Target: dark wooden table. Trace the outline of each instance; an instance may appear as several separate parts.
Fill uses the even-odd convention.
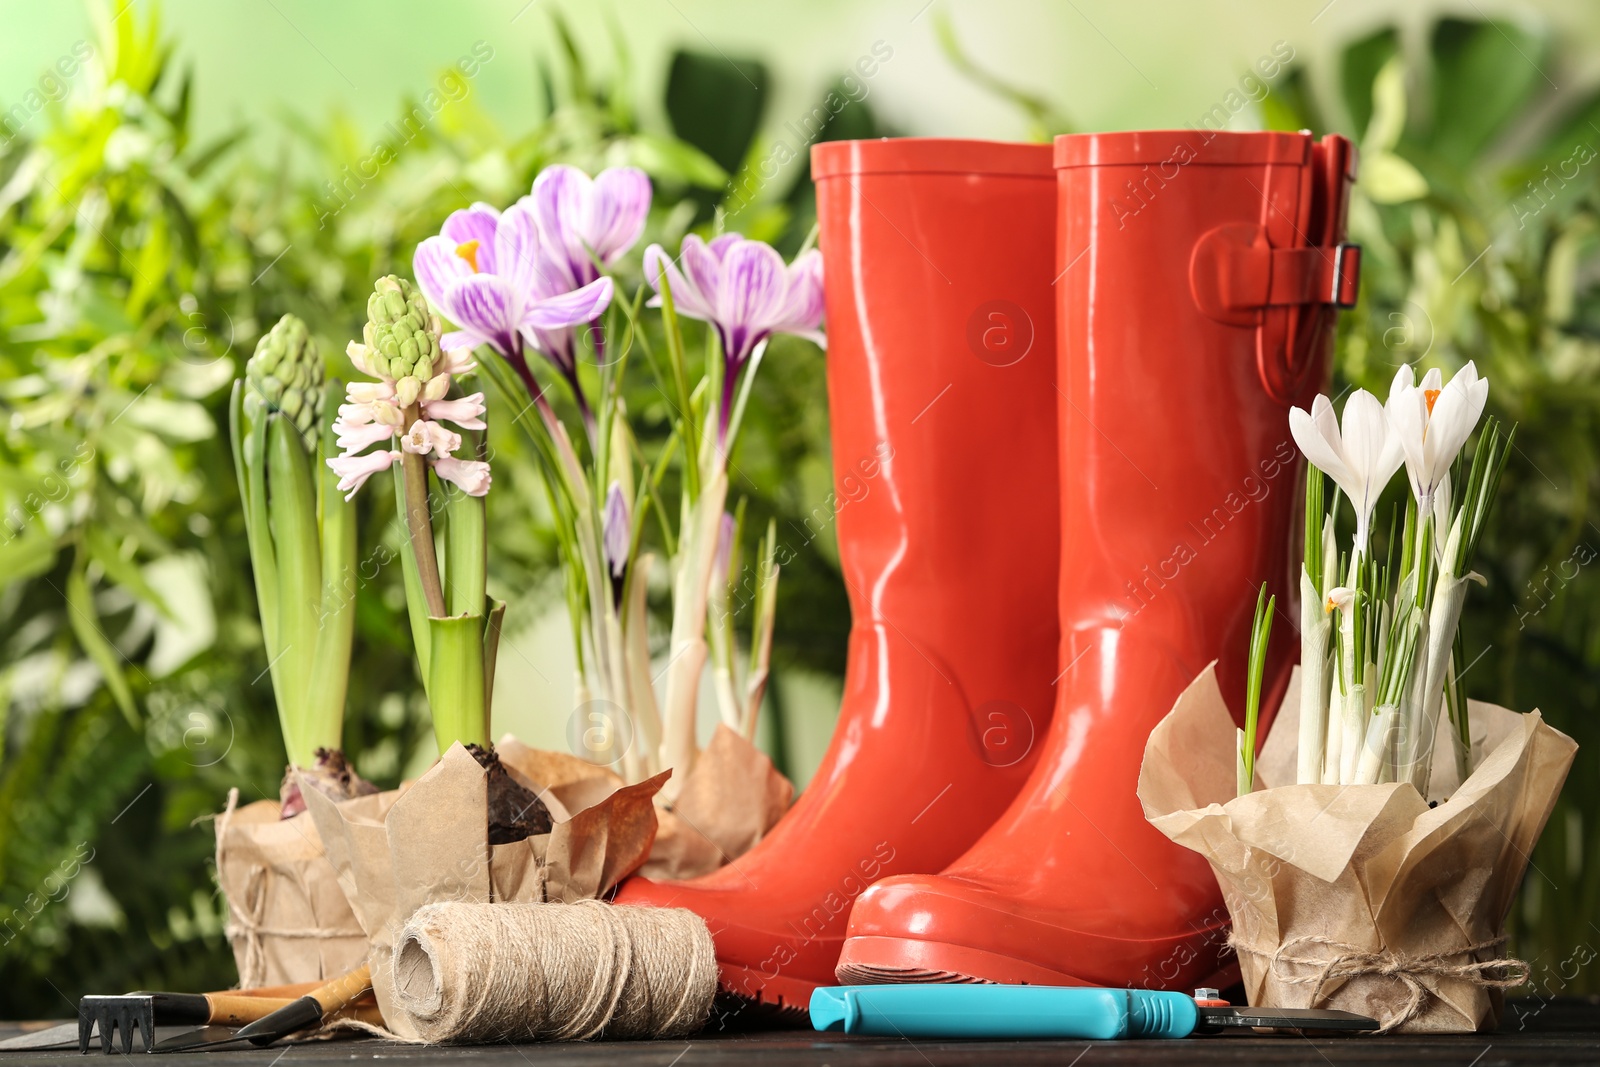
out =
[[[1497,1067],[1513,1064],[1600,1064],[1600,999],[1512,1002],[1501,1032],[1480,1036],[1311,1039],[1298,1036],[1231,1036],[1160,1042],[1037,1042],[913,1041],[847,1037],[792,1030],[697,1037],[690,1041],[430,1048],[363,1039],[280,1046],[257,1050],[219,1050],[196,1054],[195,1067],[283,1067],[391,1061],[407,1064],[444,1063],[469,1067],[590,1067],[605,1064],[645,1067],[704,1067],[742,1064],[925,1067],[1008,1064],[1101,1065],[1154,1064],[1215,1065],[1310,1065],[1314,1067],[1385,1064]],[[84,1063],[74,1052],[0,1052],[0,1065]],[[0,1039],[21,1032],[18,1023],[0,1023]]]

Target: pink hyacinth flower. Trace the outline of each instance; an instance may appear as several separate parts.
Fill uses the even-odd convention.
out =
[[[398,450],[383,450],[363,455],[347,454],[327,459],[326,464],[340,477],[336,488],[346,492],[345,500],[351,500],[367,479],[372,475],[388,469],[402,456]]]

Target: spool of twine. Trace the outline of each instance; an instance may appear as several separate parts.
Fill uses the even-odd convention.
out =
[[[590,900],[573,903],[435,903],[420,908],[404,925],[393,956],[394,1010],[405,1014],[422,1040],[429,1043],[481,1043],[544,1040],[659,1038],[689,1035],[705,1024],[718,982],[712,939],[703,920],[687,910],[618,906]]]

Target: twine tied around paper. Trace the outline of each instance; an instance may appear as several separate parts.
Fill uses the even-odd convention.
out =
[[[433,903],[414,912],[397,938],[392,967],[395,991],[393,1009],[404,1015],[420,1039],[429,1043],[463,1043],[676,1037],[697,1032],[709,1014],[717,984],[717,968],[711,936],[703,920],[687,910],[621,906],[588,899],[573,903]]]
[[[1333,980],[1367,976],[1397,979],[1407,987],[1408,999],[1404,1008],[1372,1033],[1382,1035],[1397,1029],[1416,1017],[1430,991],[1421,978],[1453,978],[1484,988],[1508,989],[1526,983],[1532,973],[1528,962],[1515,958],[1469,959],[1463,963],[1449,961],[1502,947],[1507,939],[1501,936],[1449,951],[1416,955],[1385,951],[1371,951],[1324,936],[1304,935],[1289,939],[1270,953],[1262,952],[1230,936],[1230,945],[1236,950],[1267,959],[1274,979],[1291,985],[1314,984],[1307,1007],[1318,1007],[1327,984]],[[1298,955],[1294,953],[1303,946],[1324,946],[1334,951],[1330,956]],[[1312,968],[1311,973],[1297,975],[1286,973],[1281,965]]]
[[[266,882],[270,873],[267,866],[257,863],[249,866],[245,876],[244,907],[231,894],[224,892],[230,914],[223,931],[231,943],[243,936],[244,951],[238,962],[241,988],[248,989],[265,984],[267,965],[263,939],[274,938],[326,940],[351,936],[349,930],[311,926],[280,928],[265,925],[263,919],[266,903]],[[226,840],[239,797],[238,788],[230,788],[224,811],[218,815],[216,861],[219,880],[224,869]]]

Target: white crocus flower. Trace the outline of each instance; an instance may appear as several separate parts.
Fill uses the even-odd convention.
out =
[[[1355,557],[1366,555],[1371,514],[1380,494],[1403,461],[1403,452],[1390,431],[1383,405],[1368,391],[1358,389],[1345,404],[1342,423],[1335,418],[1330,400],[1319,393],[1309,411],[1291,407],[1289,424],[1295,441],[1310,463],[1331,477],[1349,499],[1357,515]]]
[[[1480,379],[1471,360],[1441,389],[1442,376],[1437,367],[1428,371],[1418,387],[1411,366],[1402,366],[1395,375],[1386,408],[1391,431],[1402,451],[1412,491],[1423,514],[1431,512],[1438,489],[1445,483],[1451,466],[1483,413],[1488,391],[1488,379]]]
[[[1348,611],[1355,598],[1355,590],[1347,587],[1338,586],[1330,589],[1324,604],[1324,612],[1330,614],[1335,610]]]

